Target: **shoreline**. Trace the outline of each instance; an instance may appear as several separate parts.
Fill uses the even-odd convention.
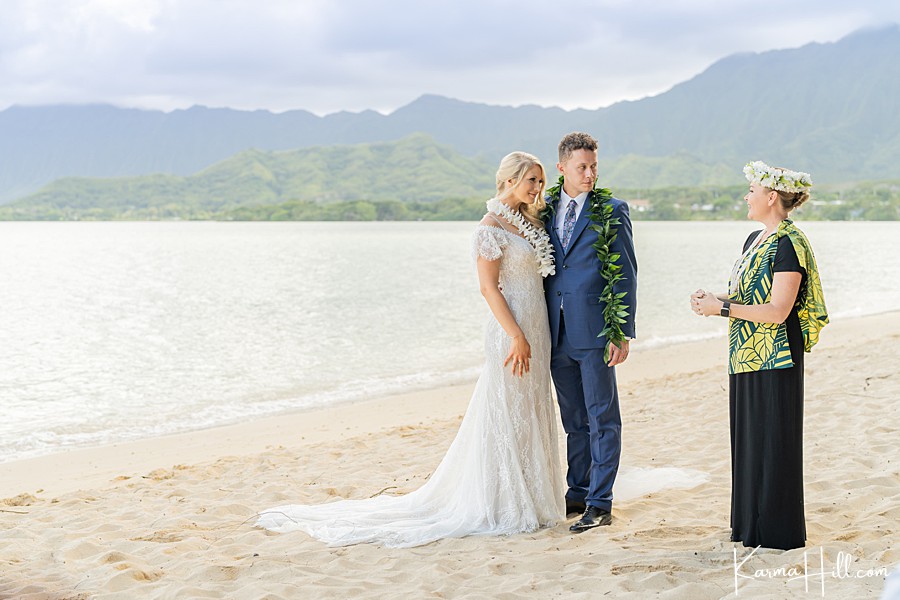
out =
[[[0,499],[12,498],[21,494],[52,496],[83,489],[111,486],[159,469],[210,462],[224,457],[252,455],[276,448],[305,446],[330,442],[340,442],[360,435],[377,433],[401,426],[424,425],[459,417],[465,412],[475,380],[463,383],[352,401],[331,406],[300,410],[253,420],[248,422],[97,446],[65,449],[44,455],[0,463]],[[723,336],[710,339],[642,349],[636,344],[627,363],[616,370],[621,395],[638,394],[643,383],[720,368],[723,387],[728,382],[725,370],[727,350]],[[878,338],[886,331],[900,331],[900,310],[840,319],[826,326],[817,350],[838,346],[852,336],[856,344]]]

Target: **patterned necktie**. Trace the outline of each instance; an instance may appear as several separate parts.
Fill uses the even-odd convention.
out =
[[[562,237],[561,243],[564,250],[566,250],[570,240],[573,231],[576,218],[575,212],[577,205],[575,199],[570,199],[564,219]]]

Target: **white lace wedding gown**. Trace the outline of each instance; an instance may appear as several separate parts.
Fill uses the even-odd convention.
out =
[[[489,315],[485,330],[485,363],[456,437],[430,479],[420,489],[402,496],[382,496],[358,500],[342,500],[326,504],[281,506],[261,512],[256,525],[276,532],[303,531],[331,545],[346,545],[373,541],[390,547],[406,547],[424,544],[443,538],[528,532],[563,520],[565,485],[558,451],[557,418],[550,392],[550,339],[545,300],[536,255],[531,245],[524,239],[502,228],[478,225],[473,237],[473,254],[492,260],[500,258],[500,285],[511,310],[531,346],[530,372],[520,379],[502,364],[509,351],[510,339],[493,316]]]

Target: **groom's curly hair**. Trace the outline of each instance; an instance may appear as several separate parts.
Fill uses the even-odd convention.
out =
[[[574,151],[584,149],[590,151],[596,151],[598,147],[598,141],[587,133],[581,132],[572,132],[563,137],[558,146],[558,155],[560,163],[565,163]]]

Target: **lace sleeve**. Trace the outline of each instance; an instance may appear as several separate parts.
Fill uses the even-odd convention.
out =
[[[481,257],[491,261],[499,259],[502,255],[502,248],[508,245],[508,240],[503,231],[497,227],[480,225],[476,229],[473,235],[473,259]]]

